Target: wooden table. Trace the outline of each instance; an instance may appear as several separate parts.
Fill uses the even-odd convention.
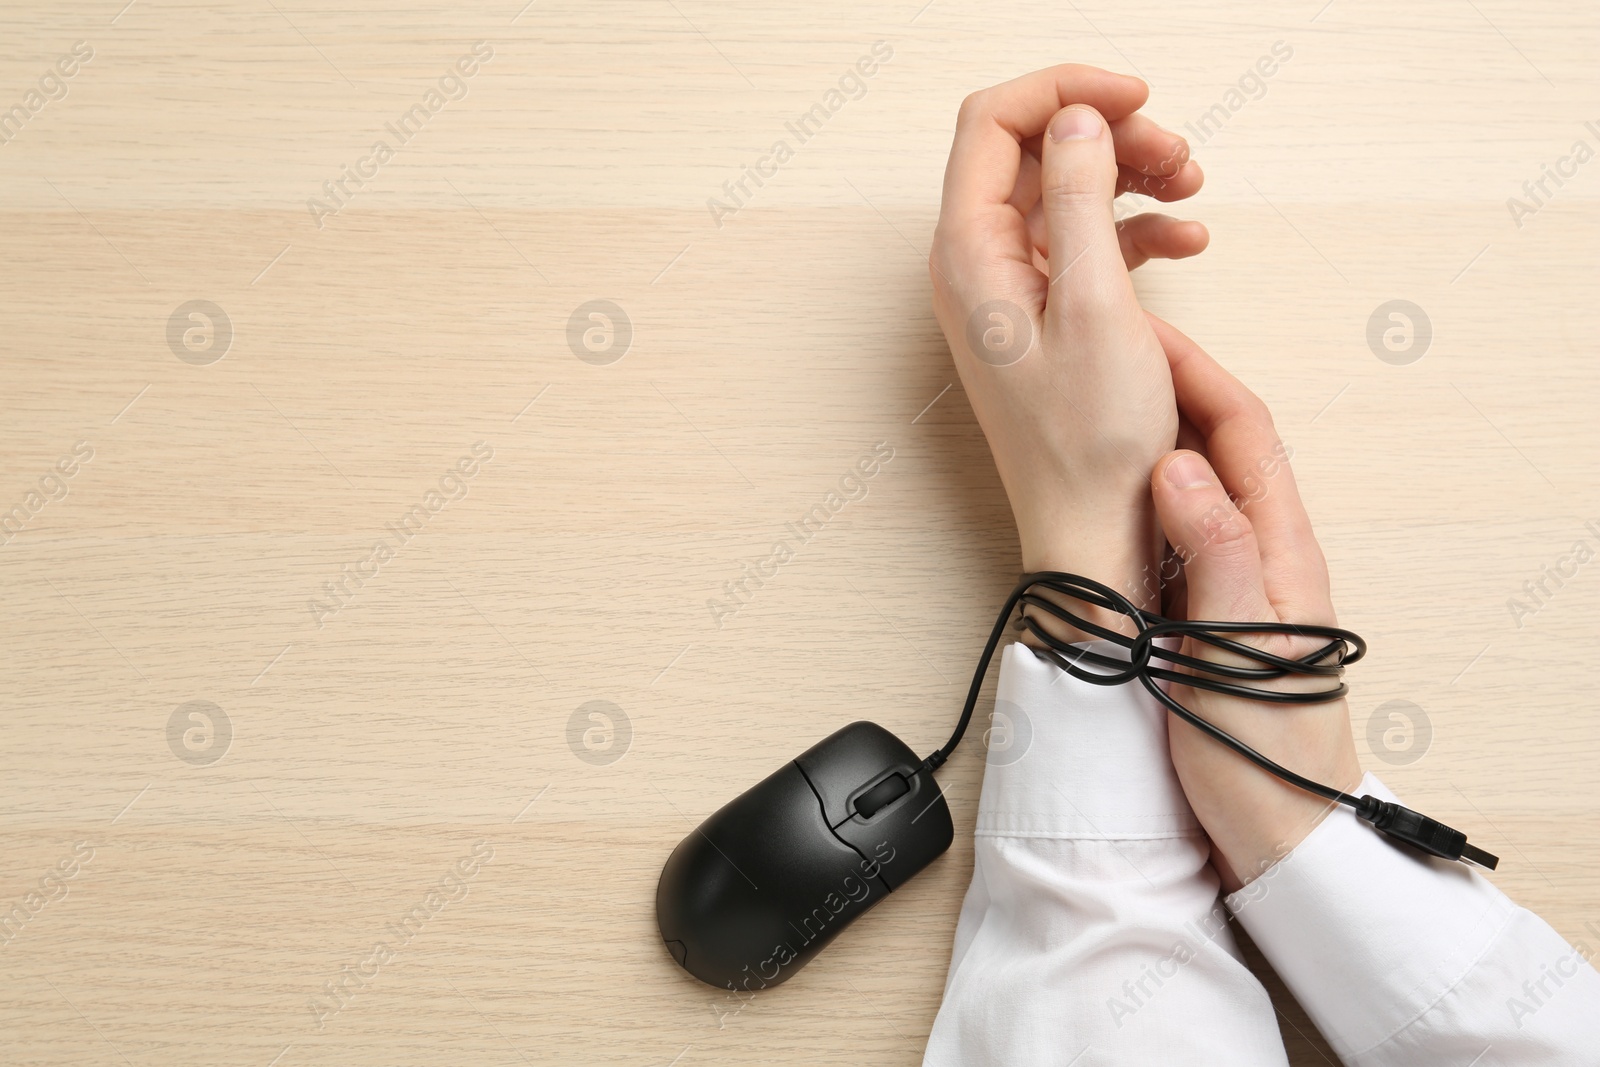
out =
[[[1273,405],[1331,561],[1344,622],[1373,640],[1351,704],[1363,758],[1394,787],[1505,857],[1495,881],[1570,937],[1600,945],[1596,754],[1600,567],[1571,554],[1600,547],[1595,366],[1600,17],[1565,2],[1182,4],[561,2],[446,5],[107,2],[0,13],[2,191],[0,423],[5,724],[0,741],[0,905],[27,913],[0,949],[0,1060],[21,1064],[915,1064],[934,1018],[970,857],[982,749],[968,745],[944,772],[960,829],[953,851],[791,983],[742,1007],[678,972],[654,933],[653,890],[662,859],[694,822],[838,725],[869,716],[925,748],[944,737],[1017,554],[1009,509],[929,308],[925,262],[956,105],[968,91],[1069,58],[1142,74],[1153,86],[1152,114],[1191,135],[1210,180],[1185,212],[1213,229],[1204,258],[1140,270],[1141,296],[1236,370]],[[894,458],[734,612],[728,586],[874,447]],[[1295,1064],[1330,1059],[1279,989]],[[759,186],[743,176],[782,139],[792,152]],[[845,81],[827,121],[789,129]],[[1277,43],[1292,56],[1252,77]]]

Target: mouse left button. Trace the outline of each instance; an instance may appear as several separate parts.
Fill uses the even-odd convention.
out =
[[[675,959],[692,975],[718,988],[754,990],[780,984],[806,963],[852,921],[889,892],[859,853],[838,838],[824,820],[818,798],[796,764],[791,762],[706,819],[677,845],[663,868],[656,894],[657,927]]]

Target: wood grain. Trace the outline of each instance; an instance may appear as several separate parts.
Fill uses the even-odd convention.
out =
[[[1599,565],[1579,567],[1519,618],[1509,604],[1583,539],[1597,548],[1595,288],[1600,163],[1561,162],[1579,141],[1600,149],[1599,17],[1559,1],[1105,4],[577,2],[249,4],[118,1],[0,12],[0,105],[29,111],[1,148],[0,512],[25,509],[0,551],[8,623],[0,633],[0,906],[44,901],[0,949],[2,1059],[15,1064],[917,1063],[933,1018],[971,857],[970,837],[783,989],[740,1006],[684,977],[655,938],[651,897],[660,862],[695,821],[836,726],[869,716],[922,746],[943,737],[1017,552],[1007,504],[929,308],[925,262],[956,105],[970,90],[1065,59],[1140,73],[1153,84],[1151,113],[1194,138],[1209,184],[1182,212],[1212,227],[1204,258],[1140,271],[1141,296],[1255,386],[1273,405],[1333,567],[1343,620],[1374,642],[1351,705],[1364,757],[1394,787],[1504,856],[1497,882],[1573,939],[1600,938],[1596,691]],[[739,610],[718,620],[708,605],[879,441],[894,459]],[[708,206],[881,40],[894,55],[719,226]],[[319,224],[309,207],[480,43],[493,54]],[[1368,317],[1395,298],[1423,308],[1432,336],[1422,359],[1394,366],[1367,347]],[[621,307],[633,331],[625,356],[604,366],[574,355],[568,318],[599,298]],[[1397,699],[1426,712],[1432,741],[1403,765],[1366,753],[1367,724]],[[169,320],[190,300],[216,304],[232,329],[227,348],[196,351],[169,343]],[[581,760],[589,701],[608,701],[627,716],[604,765]],[[973,821],[982,756],[968,747],[944,771],[960,827]],[[1294,1064],[1333,1058],[1273,979]],[[454,870],[449,899],[376,968],[370,955]],[[1549,166],[1570,172],[1517,221],[1506,204]],[[182,738],[192,700],[220,708],[231,734]],[[1294,53],[1269,79],[1230,89],[1280,40]],[[58,83],[55,64],[81,40],[94,54]],[[45,482],[78,445],[93,456]]]

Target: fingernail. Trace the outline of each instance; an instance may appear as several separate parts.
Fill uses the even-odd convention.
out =
[[[1098,114],[1090,110],[1079,108],[1069,108],[1058,113],[1050,124],[1049,135],[1052,141],[1059,142],[1078,139],[1092,139],[1098,137],[1102,128],[1102,121]]]
[[[1165,473],[1166,479],[1174,488],[1189,489],[1208,486],[1214,483],[1207,464],[1198,456],[1193,453],[1182,453],[1167,464]]]

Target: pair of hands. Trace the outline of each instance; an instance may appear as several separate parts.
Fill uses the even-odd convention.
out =
[[[1024,571],[1071,570],[1114,586],[1140,606],[1187,618],[1334,625],[1327,570],[1269,412],[1264,403],[1184,335],[1140,307],[1128,272],[1152,258],[1184,258],[1201,252],[1210,238],[1202,225],[1151,212],[1116,222],[1112,202],[1124,191],[1171,202],[1194,195],[1204,180],[1184,141],[1139,112],[1149,93],[1143,81],[1094,68],[1064,64],[970,95],[960,109],[930,261],[935,309],[1019,523]],[[1248,882],[1305,837],[1328,809],[1326,802],[1285,784],[1174,717],[1170,721],[1171,759],[1192,807],[1213,842],[1213,862],[1229,890]],[[1348,792],[1361,780],[1346,703],[1275,706],[1182,687],[1175,695],[1199,714],[1292,769]],[[1257,639],[1262,648],[1298,656],[1310,650],[1288,639]],[[1180,584],[1163,567],[1167,544],[1183,564]],[[1217,650],[1190,641],[1188,654],[1215,659]]]

